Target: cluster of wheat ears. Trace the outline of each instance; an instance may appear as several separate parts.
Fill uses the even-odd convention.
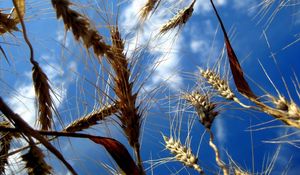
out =
[[[121,34],[117,24],[108,26],[110,41],[107,36],[103,36],[92,24],[91,20],[85,15],[74,9],[71,0],[51,0],[57,19],[63,21],[65,30],[72,32],[74,38],[88,50],[92,52],[99,63],[105,60],[108,64],[113,83],[110,84],[115,95],[111,98],[112,103],[96,109],[85,115],[76,119],[59,131],[54,128],[54,118],[59,112],[55,107],[53,100],[53,90],[46,74],[34,56],[34,46],[32,46],[26,30],[26,5],[25,0],[12,0],[14,6],[9,14],[0,11],[0,35],[7,35],[22,32],[25,41],[30,51],[29,61],[32,65],[32,80],[35,91],[37,106],[37,120],[39,128],[33,128],[22,119],[22,114],[16,114],[1,96],[0,99],[0,109],[1,113],[0,126],[0,174],[4,174],[6,168],[9,164],[8,157],[22,151],[21,158],[25,165],[28,174],[55,174],[52,167],[45,160],[45,149],[61,161],[71,174],[78,174],[75,169],[65,158],[62,153],[52,142],[61,137],[86,139],[103,146],[118,166],[112,173],[129,175],[146,174],[148,170],[145,166],[141,154],[141,134],[146,112],[142,109],[143,101],[139,101],[138,98],[141,88],[137,87],[136,78],[140,74],[133,75],[133,65],[136,64],[135,59],[129,58],[125,48],[126,44]],[[288,126],[300,129],[300,109],[294,101],[285,97],[278,92],[277,96],[266,94],[262,97],[258,97],[248,84],[241,66],[233,48],[222,20],[212,0],[210,0],[210,4],[221,27],[224,37],[224,41],[231,72],[237,92],[231,87],[228,79],[221,75],[217,70],[208,68],[199,70],[202,84],[211,89],[207,92],[197,88],[190,92],[181,93],[180,98],[192,106],[199,119],[199,124],[210,134],[209,145],[215,153],[215,161],[220,170],[220,174],[226,175],[231,174],[253,174],[236,165],[228,164],[222,159],[218,148],[214,142],[214,134],[211,129],[214,125],[214,120],[219,114],[218,107],[219,103],[214,100],[213,95],[217,95],[227,101],[235,103],[245,110],[261,112],[271,116]],[[200,157],[193,153],[189,138],[184,145],[178,136],[163,134],[163,138],[165,149],[171,152],[172,160],[180,162],[185,166],[200,174],[210,173],[199,164]],[[112,116],[116,117],[120,127],[126,137],[131,148],[126,148],[121,142],[112,138],[87,134],[80,132],[89,128]],[[172,30],[180,28],[187,23],[193,14],[194,6],[197,0],[192,0],[186,7],[182,9],[161,27],[158,35],[163,35]],[[148,0],[143,8],[138,10],[140,15],[140,22],[151,20],[151,16],[160,6],[163,0]],[[19,149],[10,150],[13,139],[23,138],[27,144]],[[274,1],[262,1],[262,8],[267,9]],[[9,65],[9,60],[4,49],[0,47],[2,55]],[[300,86],[298,81],[295,86]],[[238,99],[243,95],[243,100]],[[135,154],[130,154],[131,150]],[[246,106],[245,101],[248,101]]]

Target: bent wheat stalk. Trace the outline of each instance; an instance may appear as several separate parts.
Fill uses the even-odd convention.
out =
[[[214,137],[213,132],[209,129],[206,130],[209,132],[210,136],[209,144],[212,149],[214,150],[215,154],[215,159],[218,166],[222,169],[223,173],[223,175],[229,175],[229,171],[228,168],[222,160],[221,160],[219,151],[217,147],[214,143]]]
[[[51,109],[54,109],[50,93],[51,88],[48,82],[48,79],[46,75],[40,67],[37,61],[35,61],[34,56],[34,51],[31,43],[27,35],[26,27],[24,21],[23,22],[24,12],[24,2],[19,0],[13,0],[13,3],[15,7],[16,13],[21,24],[23,31],[23,35],[26,42],[30,50],[30,61],[33,66],[32,71],[32,76],[35,90],[36,96],[38,100],[38,107],[39,121],[41,125],[41,129],[48,130],[52,128],[52,113]]]

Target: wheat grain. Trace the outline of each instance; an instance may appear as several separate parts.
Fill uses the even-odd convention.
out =
[[[185,24],[189,19],[192,15],[194,8],[193,8],[196,1],[197,0],[193,0],[191,4],[178,12],[177,14],[166,23],[162,26],[159,33],[162,34],[167,32],[172,29],[178,27],[176,26],[181,26]]]
[[[94,125],[95,125],[99,122],[98,121],[104,120],[107,117],[117,112],[118,110],[117,104],[113,104],[115,105],[107,105],[86,115],[85,116],[74,121],[65,128],[64,131],[68,132],[72,132],[81,131],[85,129],[87,129]]]
[[[181,144],[180,140],[176,140],[171,137],[169,138],[163,135],[163,138],[165,142],[165,148],[169,150],[171,153],[175,155],[175,159],[182,163],[186,166],[192,168],[201,174],[204,174],[203,170],[200,167],[197,163],[198,163],[198,159],[192,152],[191,148],[187,148],[187,147]]]
[[[200,122],[207,128],[210,128],[215,118],[218,114],[218,113],[216,110],[215,112],[216,104],[210,102],[209,97],[208,95],[203,95],[196,91],[195,92],[189,93],[184,94],[182,97],[190,103],[195,108],[197,113],[200,118]]]

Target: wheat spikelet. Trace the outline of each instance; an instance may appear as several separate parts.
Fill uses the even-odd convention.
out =
[[[148,0],[146,4],[143,7],[140,12],[140,19],[143,21],[145,21],[148,17],[151,12],[154,13],[155,10],[158,6],[160,2],[160,0]]]
[[[65,29],[68,30],[72,30],[74,36],[77,41],[81,38],[83,42],[85,47],[88,48],[93,47],[94,51],[95,54],[99,56],[103,56],[106,51],[108,46],[102,41],[103,37],[94,29],[91,26],[89,19],[85,16],[73,10],[69,7],[72,3],[67,0],[53,0],[51,1],[53,6],[56,10],[57,18],[62,18],[65,25]]]
[[[72,132],[81,131],[85,129],[87,129],[94,125],[95,125],[99,122],[98,121],[104,120],[107,117],[117,112],[118,110],[117,104],[113,104],[115,105],[108,105],[103,107],[88,114],[83,117],[78,119],[74,121],[65,128],[64,131],[68,132]]]
[[[184,94],[182,97],[190,103],[195,108],[197,113],[200,118],[200,122],[207,128],[210,128],[215,118],[218,114],[219,113],[215,111],[216,105],[216,104],[210,102],[209,97],[208,95],[203,95],[196,91],[195,92],[189,93]]]
[[[231,89],[230,88],[227,81],[224,80],[219,77],[221,76],[209,69],[206,70],[200,69],[200,72],[201,74],[214,89],[217,90],[220,95],[225,98],[232,101],[235,96]]]
[[[169,150],[171,153],[175,155],[175,159],[182,163],[186,166],[192,168],[201,174],[204,174],[203,170],[200,167],[197,163],[198,162],[198,158],[193,154],[191,148],[187,148],[187,147],[181,144],[180,140],[175,140],[171,137],[169,138],[163,135],[163,138],[165,142],[165,148]]]
[[[165,24],[164,24],[160,30],[160,34],[166,33],[167,32],[172,29],[178,27],[176,26],[181,26],[185,24],[189,19],[192,15],[194,9],[193,8],[196,1],[197,0],[193,0],[191,4],[178,12],[178,13]]]
[[[51,130],[52,126],[53,119],[52,117],[52,113],[51,109],[53,109],[53,104],[50,92],[51,88],[49,84],[47,76],[43,71],[36,61],[32,69],[32,74],[35,91],[38,103],[38,121],[41,126],[42,131],[43,130]]]
[[[41,150],[37,146],[33,145],[32,145],[27,153],[21,156],[23,161],[25,162],[25,166],[27,169],[29,175],[47,175],[51,174],[51,170],[52,168],[45,162],[44,157],[45,157]]]

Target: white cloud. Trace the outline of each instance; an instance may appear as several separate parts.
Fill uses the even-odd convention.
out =
[[[214,123],[216,130],[215,134],[216,136],[216,140],[218,140],[218,143],[223,144],[225,142],[226,138],[226,133],[227,133],[224,126],[224,122],[222,117],[219,117],[215,119]]]
[[[207,41],[203,40],[192,40],[190,44],[191,49],[193,53],[200,53],[207,52],[208,49],[209,51],[209,43],[208,45]]]

